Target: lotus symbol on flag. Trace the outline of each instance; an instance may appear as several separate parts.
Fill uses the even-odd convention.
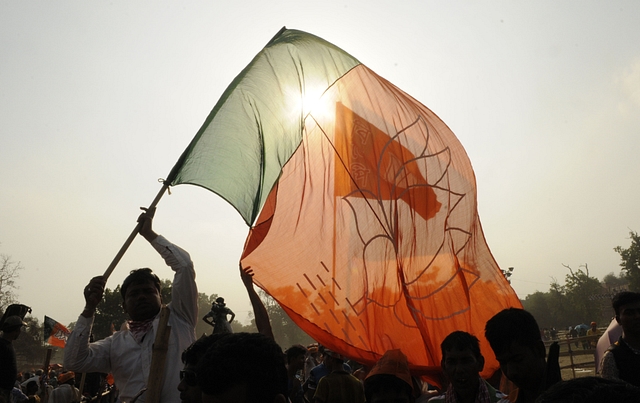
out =
[[[302,329],[319,342],[361,363],[372,365],[389,349],[400,349],[408,356],[411,369],[437,383],[440,369],[440,342],[453,330],[465,330],[480,338],[486,361],[484,375],[492,373],[498,366],[484,337],[484,323],[503,308],[522,305],[501,272],[485,242],[477,212],[475,176],[464,149],[450,129],[432,111],[378,75],[350,55],[322,39],[300,31],[282,29],[228,87],[166,180],[172,185],[193,184],[207,188],[232,203],[250,227],[241,263],[254,269],[254,282],[270,294]]]

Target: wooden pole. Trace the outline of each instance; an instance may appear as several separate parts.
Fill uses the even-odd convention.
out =
[[[86,377],[86,372],[83,372],[81,378],[79,392],[80,398],[82,399],[83,394],[85,385]]]
[[[147,395],[145,399],[145,403],[159,403],[161,395],[161,391],[164,384],[165,365],[171,329],[168,325],[168,321],[170,313],[170,309],[164,304],[161,309],[160,317],[155,339],[152,349],[152,356],[148,382],[147,383]]]
[[[52,348],[47,348],[47,349],[43,366],[43,375],[40,381],[40,388],[42,392],[42,397],[45,402],[48,400],[49,391],[44,380],[49,378],[49,374],[50,370],[49,369],[52,352]]]
[[[131,244],[139,232],[142,223],[138,223],[114,258],[111,263],[108,267],[103,275],[105,281],[107,280]],[[166,180],[161,189],[151,204],[148,208],[149,209],[155,208],[169,186]]]

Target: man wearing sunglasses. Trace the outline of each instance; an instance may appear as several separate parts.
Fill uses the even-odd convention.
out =
[[[184,366],[180,373],[180,382],[177,387],[180,393],[180,399],[182,403],[202,403],[202,392],[197,383],[197,376],[196,369],[199,362],[209,347],[217,341],[223,334],[204,335],[185,350],[182,354],[182,361]]]

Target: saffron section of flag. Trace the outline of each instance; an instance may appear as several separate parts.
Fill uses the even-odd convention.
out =
[[[478,337],[485,360],[483,376],[490,376],[499,366],[483,333],[486,321],[506,307],[521,307],[521,303],[495,261],[484,238],[478,214],[475,175],[466,152],[452,131],[435,113],[342,50],[316,36],[296,30],[283,30],[277,34],[228,87],[166,180],[171,184],[196,184],[217,193],[235,207],[251,227],[242,256],[242,267],[252,266],[255,283],[273,297],[299,327],[324,346],[371,367],[389,350],[400,349],[408,356],[410,369],[436,385],[440,382],[443,339],[454,330],[463,330]]]
[[[50,345],[59,347],[64,348],[67,340],[71,332],[64,326],[55,320],[45,315],[44,324],[44,340]]]

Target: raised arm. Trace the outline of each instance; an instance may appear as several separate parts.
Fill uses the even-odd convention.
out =
[[[64,367],[71,370],[79,372],[110,372],[109,355],[111,338],[108,338],[96,343],[89,342],[95,311],[97,306],[102,299],[103,294],[106,283],[103,276],[96,276],[90,280],[89,284],[84,289],[85,306],[76,324],[67,341],[65,348],[64,363]]]
[[[239,265],[241,278],[246,288],[254,311],[254,315],[258,332],[274,340],[275,340],[267,311],[254,288],[253,283],[253,271],[250,266],[245,268],[244,269],[241,264]]]
[[[195,273],[192,262],[188,253],[179,247],[171,243],[165,238],[154,231],[152,227],[152,220],[155,213],[155,208],[151,209],[142,208],[144,211],[137,220],[141,223],[140,233],[158,252],[175,273],[172,285],[172,300],[170,304],[172,312],[181,317],[195,328],[197,320],[197,287],[195,281]]]

